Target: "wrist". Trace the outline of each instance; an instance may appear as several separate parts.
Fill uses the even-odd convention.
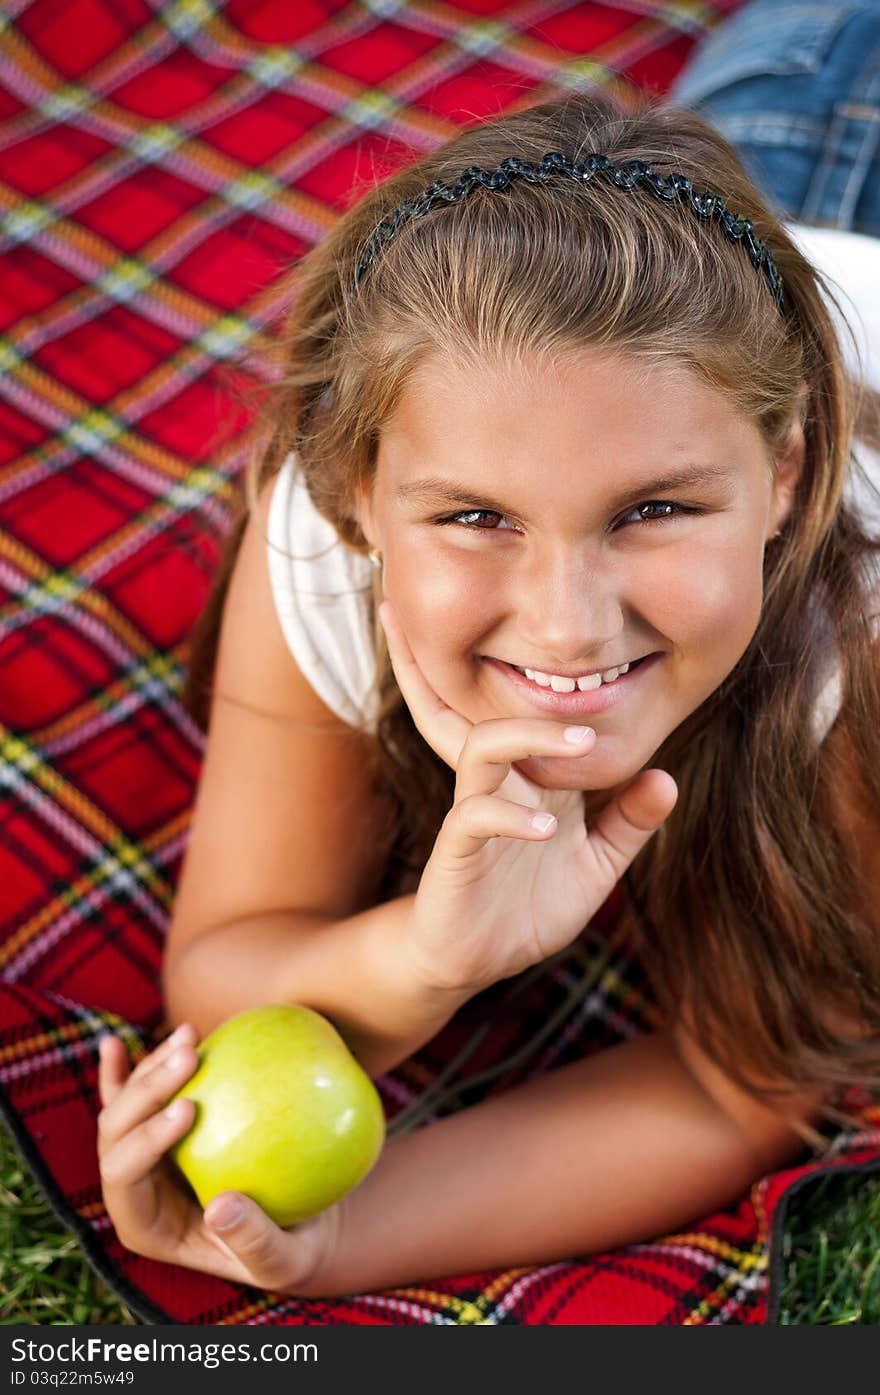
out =
[[[440,1004],[447,1000],[454,1003],[453,1011],[498,981],[498,975],[480,975],[479,968],[485,968],[485,955],[476,954],[467,947],[468,936],[456,925],[452,934],[444,931],[440,938],[445,941],[441,953],[432,955],[425,946],[438,939],[437,918],[430,910],[422,911],[417,893],[410,898],[412,903],[406,921],[406,938],[401,947],[401,956],[405,958],[412,981],[426,997]],[[478,958],[484,962],[479,965],[475,962]]]
[[[332,1297],[341,1296],[350,1291],[346,1285],[346,1236],[350,1234],[350,1226],[346,1227],[346,1213],[350,1198],[346,1196],[332,1206],[296,1226],[293,1232],[296,1262],[281,1291],[293,1296],[308,1297]]]
[[[393,975],[395,990],[402,1004],[408,1004],[418,1021],[437,1022],[437,1031],[478,989],[467,986],[444,982],[418,953],[413,930],[416,896],[412,894],[400,899],[395,916],[376,921],[372,928],[374,937],[369,951],[376,965],[384,965],[387,972]]]
[[[409,895],[376,906],[349,921],[332,952],[336,989],[332,1007],[325,998],[305,1000],[331,1018],[354,1056],[372,1079],[387,1073],[436,1035],[471,994],[467,992],[444,990],[421,972],[412,952],[411,921],[413,896]]]
[[[406,897],[408,905],[389,927],[390,937],[385,952],[392,956],[399,976],[400,992],[405,993],[423,1012],[446,1020],[478,992],[478,986],[458,982],[439,971],[437,965],[430,963],[418,946],[418,937],[416,931],[416,896]]]

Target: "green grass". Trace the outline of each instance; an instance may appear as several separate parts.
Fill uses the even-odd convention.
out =
[[[875,1176],[853,1173],[821,1177],[795,1194],[790,1203],[789,1222],[783,1245],[783,1287],[779,1318],[780,1325],[880,1325],[880,1180]]]
[[[2,1122],[0,1122],[0,1325],[26,1324],[43,1325],[137,1324],[140,1320],[124,1306],[93,1271],[72,1234],[63,1228],[22,1161]]]
[[[802,1189],[792,1200],[784,1245],[784,1286],[779,1317],[780,1325],[813,1325],[880,1324],[880,1179],[856,1173],[822,1177]],[[57,1221],[0,1123],[0,1325],[138,1324],[140,1320],[125,1307],[93,1272],[74,1239]]]

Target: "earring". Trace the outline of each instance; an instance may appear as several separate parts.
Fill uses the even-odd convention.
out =
[[[374,548],[373,548],[368,551],[367,556],[369,561],[374,568],[381,569],[382,565],[382,557],[381,552]]]

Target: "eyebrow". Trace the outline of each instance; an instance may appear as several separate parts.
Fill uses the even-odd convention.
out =
[[[469,487],[439,476],[429,476],[401,483],[395,491],[394,500],[429,502],[460,506],[466,504],[472,507],[502,514],[516,512],[500,501],[481,494]],[[610,503],[612,509],[621,506],[636,496],[657,496],[686,487],[728,480],[734,476],[736,468],[728,465],[692,464],[650,480],[636,481],[613,497]]]

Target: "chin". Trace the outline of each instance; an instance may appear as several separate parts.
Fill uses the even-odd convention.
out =
[[[593,760],[590,755],[583,757],[531,757],[513,763],[513,768],[538,787],[548,789],[589,791],[606,789],[610,790],[635,774],[636,770],[609,770],[607,761]]]

